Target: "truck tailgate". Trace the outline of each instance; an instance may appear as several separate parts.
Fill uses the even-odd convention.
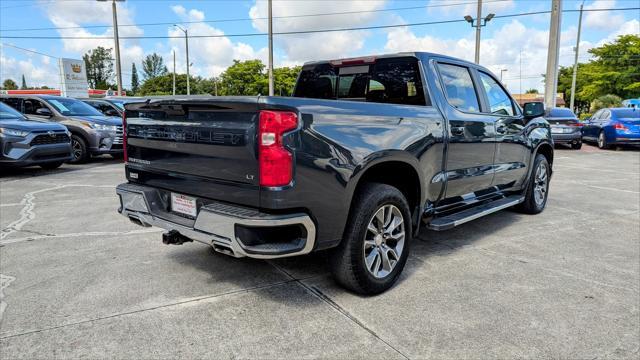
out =
[[[178,189],[191,195],[206,197],[214,196],[219,200],[223,200],[257,206],[259,199],[258,166],[256,143],[256,135],[258,119],[258,97],[220,98],[207,97],[202,99],[156,99],[141,103],[131,103],[126,105],[128,170],[136,169],[138,179],[129,177],[130,181],[147,182],[169,190]],[[234,189],[242,190],[242,196],[234,197]],[[247,192],[252,190],[256,193]]]

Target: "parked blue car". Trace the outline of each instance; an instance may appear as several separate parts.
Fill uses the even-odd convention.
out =
[[[597,111],[592,117],[585,121],[582,131],[582,137],[583,141],[588,141],[597,142],[598,148],[605,149],[615,145],[640,145],[640,108],[610,108]]]

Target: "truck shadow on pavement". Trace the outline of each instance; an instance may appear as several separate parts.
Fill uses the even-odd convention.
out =
[[[330,277],[328,262],[330,251],[322,251],[303,256],[273,260],[262,260],[246,258],[235,258],[216,252],[211,248],[197,244],[186,244],[185,246],[196,246],[193,250],[185,252],[171,252],[169,257],[182,265],[192,267],[211,275],[210,283],[215,283],[220,281],[235,282],[238,287],[242,287],[248,282],[242,277],[248,274],[258,274],[265,271],[273,271],[268,267],[273,267],[283,275],[282,281],[248,287],[244,286],[247,291],[255,291],[266,296],[274,297],[273,301],[282,301],[282,296],[273,291],[272,287],[289,282],[294,283],[300,283],[303,287],[307,287],[303,282],[315,278]],[[404,270],[394,288],[410,277],[417,271],[423,271],[430,266],[429,260],[434,257],[448,256],[456,251],[468,246],[472,246],[477,241],[494,235],[498,231],[516,223],[519,218],[528,216],[509,210],[505,210],[443,232],[439,232],[423,229],[418,236],[413,238],[410,255]],[[302,305],[299,299],[290,302],[291,304]],[[320,290],[314,288],[309,290],[315,292]]]

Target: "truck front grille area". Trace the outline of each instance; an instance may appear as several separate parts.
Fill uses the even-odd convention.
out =
[[[30,143],[31,146],[38,145],[56,144],[61,143],[67,143],[71,140],[68,135],[64,133],[58,133],[50,135],[50,134],[37,135]]]

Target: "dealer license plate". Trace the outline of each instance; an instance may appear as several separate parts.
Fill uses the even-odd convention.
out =
[[[196,198],[191,197],[184,195],[175,193],[171,193],[171,210],[175,212],[190,216],[196,218],[197,214]]]

